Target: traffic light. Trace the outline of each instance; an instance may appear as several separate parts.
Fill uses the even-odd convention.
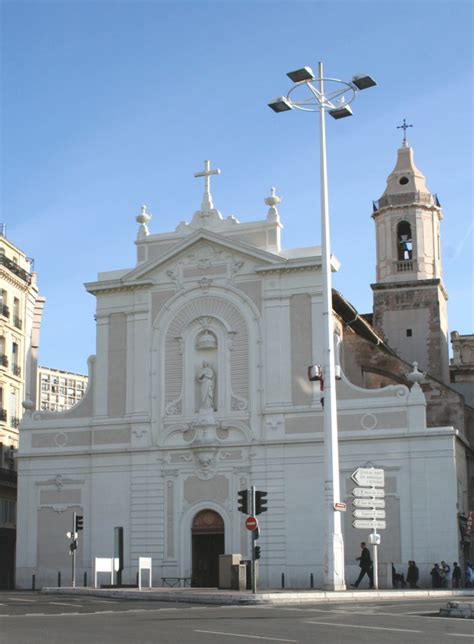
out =
[[[267,505],[267,491],[261,491],[257,490],[255,493],[255,515],[258,515],[268,510]]]
[[[254,558],[255,560],[259,560],[261,556],[261,547],[259,546],[255,546],[254,551]]]
[[[75,518],[75,530],[76,532],[84,530],[83,529],[83,516],[76,515]]]
[[[249,496],[249,489],[244,489],[246,490],[242,490],[238,491],[238,511],[243,513],[245,514],[249,514],[249,502],[248,504]]]

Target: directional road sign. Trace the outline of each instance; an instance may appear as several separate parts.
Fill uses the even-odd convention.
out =
[[[258,526],[258,521],[255,517],[251,516],[248,516],[245,522],[245,525],[248,530],[253,531],[257,530]]]
[[[353,516],[358,519],[385,519],[385,510],[367,509],[354,509],[353,512]]]
[[[353,496],[358,497],[363,497],[367,498],[369,497],[382,498],[385,496],[385,492],[383,489],[375,488],[369,488],[357,487],[352,490]]]
[[[358,519],[357,519],[352,522],[352,526],[355,528],[364,529],[386,529],[386,522],[387,521],[383,520]]]
[[[361,508],[385,508],[385,500],[376,498],[359,498],[355,497],[352,502],[354,507]]]
[[[384,488],[384,469],[368,468],[357,468],[351,475],[352,480],[358,485],[364,487],[375,487]]]

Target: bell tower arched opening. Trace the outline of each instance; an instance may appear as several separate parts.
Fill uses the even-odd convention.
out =
[[[397,237],[398,261],[411,260],[413,256],[413,247],[411,226],[409,222],[405,221],[401,221],[397,227]]]

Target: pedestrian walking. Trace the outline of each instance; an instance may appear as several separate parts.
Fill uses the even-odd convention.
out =
[[[419,569],[416,565],[415,561],[411,560],[408,563],[408,567],[406,579],[411,589],[418,589]]]
[[[361,555],[355,559],[360,562],[359,563],[361,570],[358,578],[354,584],[351,585],[357,589],[365,574],[369,577],[370,588],[373,588],[373,575],[372,562],[370,552],[367,547],[365,542],[361,542]]]
[[[471,563],[469,561],[466,565],[465,584],[466,588],[473,588],[474,586],[474,571]]]
[[[451,569],[449,565],[443,560],[442,562],[441,560],[442,580],[442,586],[446,588],[450,587],[451,575]]]
[[[462,584],[462,578],[461,569],[457,562],[453,562],[452,581],[452,588],[461,588]]]

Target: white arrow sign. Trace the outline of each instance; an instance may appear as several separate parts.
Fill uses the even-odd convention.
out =
[[[386,521],[382,520],[357,519],[356,519],[352,523],[352,527],[359,529],[386,529]]]
[[[384,469],[368,468],[357,468],[351,476],[352,480],[358,485],[363,486],[384,487]]]
[[[385,499],[367,498],[354,498],[352,502],[354,507],[363,508],[385,508]]]
[[[357,509],[353,510],[353,517],[360,519],[385,519],[385,510],[367,509]]]
[[[357,487],[352,490],[352,495],[356,497],[373,498],[382,498],[385,496],[385,492],[383,489],[371,488],[361,488]]]

